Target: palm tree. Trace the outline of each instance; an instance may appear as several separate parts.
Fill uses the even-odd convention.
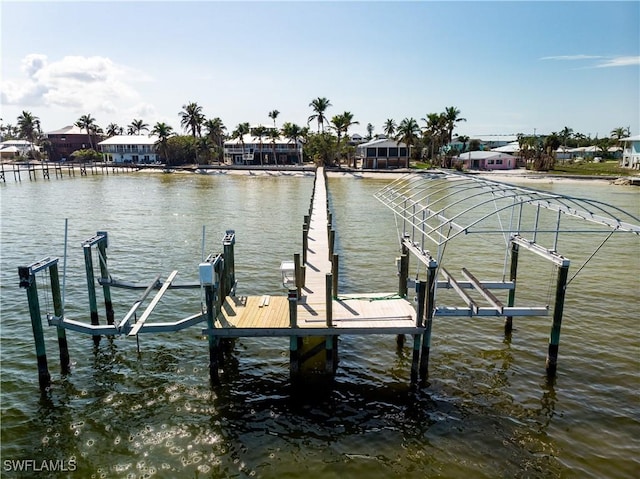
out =
[[[439,140],[443,135],[444,123],[444,119],[443,115],[436,113],[429,113],[425,118],[420,119],[427,124],[424,128],[424,136],[429,138],[431,150],[430,158],[432,161],[436,150],[436,145],[439,150]]]
[[[232,135],[234,139],[238,138],[241,145],[242,151],[242,158],[246,164],[245,157],[245,151],[244,135],[250,133],[250,127],[248,122],[244,122],[237,125],[237,126]]]
[[[330,128],[336,131],[337,138],[336,155],[338,156],[337,161],[339,166],[341,162],[340,153],[340,147],[342,134],[344,130],[346,122],[346,119],[343,114],[339,114],[341,115],[336,115],[332,117],[330,124]]]
[[[316,120],[318,124],[318,134],[322,128],[324,132],[324,124],[327,119],[324,114],[326,110],[331,104],[327,98],[323,97],[319,97],[311,101],[309,105],[313,109],[314,113],[308,119],[308,125],[311,121]]]
[[[216,118],[207,120],[202,124],[207,130],[207,135],[216,146],[218,149],[218,161],[220,165],[220,159],[222,155],[223,146],[223,142],[225,137],[225,132],[226,128],[220,118],[216,116]]]
[[[630,136],[630,128],[628,127],[617,127],[610,132],[611,138],[611,139],[615,140],[617,145],[619,146],[621,142],[619,141],[623,138]]]
[[[283,135],[291,141],[294,144],[298,161],[298,163],[301,163],[301,159],[299,154],[298,143],[304,132],[302,128],[298,125],[290,122],[283,123],[282,131]]]
[[[396,140],[398,143],[402,142],[406,144],[408,149],[407,164],[407,168],[409,165],[409,160],[411,148],[416,142],[420,134],[420,129],[415,119],[413,118],[404,118],[401,122],[397,130]]]
[[[88,115],[83,115],[77,120],[75,124],[78,128],[85,129],[89,138],[90,145],[91,149],[94,149],[92,138],[92,132],[96,130],[93,129],[96,127],[96,120],[90,114],[86,114]]]
[[[269,118],[270,118],[273,120],[274,128],[278,128],[276,126],[276,119],[278,116],[280,112],[278,110],[274,110],[268,113]]]
[[[367,130],[367,141],[369,141],[373,138],[374,126],[370,123],[368,123],[366,128]]]
[[[392,119],[387,119],[385,122],[383,130],[387,138],[393,138],[396,132],[397,126],[394,120]]]
[[[205,116],[202,112],[202,107],[195,102],[191,102],[182,106],[183,110],[179,113],[181,117],[181,126],[186,130],[191,130],[192,137],[200,136],[201,131],[201,127],[205,120]]]
[[[149,131],[149,125],[145,123],[142,119],[134,119],[130,125],[128,125],[128,134],[131,135],[138,135],[143,131]]]
[[[17,116],[17,128],[19,136],[27,140],[33,144],[40,133],[40,121],[38,117],[34,116],[31,112],[27,111],[22,111],[21,115]]]
[[[458,141],[462,143],[462,149],[461,153],[464,153],[466,149],[466,145],[469,141],[469,136],[461,135],[460,134],[457,138]]]
[[[123,127],[120,126],[114,123],[110,123],[107,127],[106,129],[106,133],[108,137],[114,137],[112,136],[122,135],[124,131]]]
[[[276,141],[280,138],[280,134],[279,130],[271,128],[267,130],[267,137],[271,140],[272,146],[272,152],[275,166],[276,164],[277,166],[276,145]]]
[[[453,131],[455,127],[455,124],[462,121],[466,121],[466,119],[460,117],[460,110],[453,106],[445,108],[444,117],[444,121],[447,133],[447,144],[451,142],[452,138]]]
[[[263,139],[266,135],[268,129],[261,125],[260,125],[252,129],[252,135],[257,138],[258,138],[259,142],[259,147],[260,165],[263,166],[263,154],[262,156]]]
[[[173,128],[165,123],[163,122],[156,123],[151,131],[151,134],[159,137],[154,146],[159,153],[165,161],[165,170],[168,170],[170,165],[170,160],[168,152],[168,139],[174,135]]]

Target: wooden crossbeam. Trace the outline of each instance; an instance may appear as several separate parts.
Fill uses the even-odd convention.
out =
[[[166,280],[161,288],[147,307],[140,318],[136,323],[131,330],[128,335],[133,336],[137,335],[139,330],[141,329],[144,323],[148,318],[153,310],[164,294],[168,289],[171,283],[177,274],[177,270],[174,270],[169,276]]]
[[[497,310],[502,314],[504,310],[504,306],[496,296],[490,291],[472,274],[464,267],[462,269],[462,273],[472,284],[477,291]]]

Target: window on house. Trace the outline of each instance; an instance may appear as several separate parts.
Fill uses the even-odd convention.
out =
[[[376,155],[376,148],[368,147],[367,146],[366,155],[369,158],[374,158]]]
[[[492,159],[488,160],[488,164],[492,165],[494,164],[494,160],[490,160]]]
[[[380,147],[379,149],[378,147],[378,157],[385,157],[387,156],[388,148],[384,147]]]
[[[398,155],[398,148],[396,147],[390,147],[388,150],[389,153],[388,154],[389,157],[397,157]]]
[[[400,151],[399,157],[406,157],[407,155],[407,148],[405,147],[401,147],[399,151]]]
[[[503,160],[502,159],[498,159],[497,161],[496,159],[496,164],[501,165],[503,164]]]

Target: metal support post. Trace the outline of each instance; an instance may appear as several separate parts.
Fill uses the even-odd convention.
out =
[[[51,382],[50,374],[48,369],[43,329],[35,275],[32,271],[30,267],[19,267],[18,269],[20,280],[20,287],[26,288],[30,314],[36,350],[39,382],[40,387],[43,391],[50,386]]]
[[[433,318],[435,307],[435,291],[437,283],[436,279],[437,273],[437,262],[431,261],[427,269],[427,275],[425,299],[425,332],[423,333],[421,357],[420,358],[420,370],[419,372],[421,384],[425,381],[428,376],[428,371],[431,337]]]
[[[547,376],[555,376],[557,368],[558,353],[561,327],[566,290],[568,271],[569,265],[564,265],[559,267],[557,278],[556,291],[554,306],[553,321],[546,363]]]
[[[62,301],[59,278],[58,266],[57,263],[50,265],[49,269],[51,285],[52,298],[54,310],[54,315],[62,320],[64,312],[62,308]],[[61,370],[62,374],[68,374],[70,371],[70,365],[71,365],[66,335],[66,331],[62,325],[58,324],[56,328],[60,355]]]
[[[106,249],[108,245],[107,241],[107,232],[99,232],[96,234],[105,236],[103,240],[98,241],[97,246],[99,254],[99,262],[101,274],[101,278],[104,280],[108,280],[107,256]],[[114,324],[114,313],[109,284],[103,281],[102,286],[104,296],[107,324]]]
[[[513,307],[515,304],[515,291],[517,272],[518,265],[519,245],[512,241],[511,244],[511,251],[510,274],[509,279],[513,284],[508,293],[508,307]],[[506,336],[511,334],[513,327],[513,316],[506,316],[504,326]]]
[[[85,266],[87,279],[87,284],[89,299],[91,325],[99,325],[98,312],[95,287],[95,283],[91,250],[91,245],[85,244],[83,246],[85,262]],[[95,334],[93,337],[94,344],[97,346],[100,342],[101,336]]]

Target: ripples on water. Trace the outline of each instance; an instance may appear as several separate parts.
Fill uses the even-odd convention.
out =
[[[340,365],[333,384],[293,390],[288,381],[288,341],[284,339],[238,339],[222,375],[223,385],[212,392],[208,385],[207,346],[197,326],[175,334],[140,335],[140,355],[132,338],[103,339],[96,349],[88,337],[68,332],[73,371],[67,378],[59,375],[54,329],[46,328],[48,357],[54,384],[49,394],[39,398],[33,344],[24,292],[17,287],[16,267],[47,255],[62,256],[64,218],[69,218],[70,230],[66,314],[74,319],[86,318],[88,308],[80,242],[101,230],[108,230],[110,273],[119,279],[149,281],[157,274],[179,269],[179,280],[195,280],[202,252],[202,225],[206,225],[206,252],[221,252],[221,238],[228,227],[237,230],[236,271],[240,294],[281,294],[278,266],[300,248],[302,217],[307,212],[312,178],[175,175],[117,175],[0,185],[2,205],[1,246],[2,459],[3,476],[13,477],[4,467],[6,459],[76,459],[76,477],[635,477],[639,469],[638,338],[638,241],[627,237],[607,246],[569,288],[561,338],[558,379],[550,385],[543,374],[550,318],[516,318],[514,336],[505,340],[501,323],[487,319],[440,319],[434,323],[429,386],[417,393],[409,389],[410,349],[396,350],[394,337],[340,338]],[[394,260],[398,253],[394,218],[372,195],[385,181],[331,178],[329,184],[340,258],[340,292],[394,292],[397,287]],[[162,300],[153,321],[172,320],[192,314],[199,308],[199,292],[171,290]],[[640,213],[638,190],[595,186],[588,193]],[[541,291],[518,291],[520,299],[547,302],[549,270],[541,269],[534,259],[521,259],[522,276],[543,277]],[[114,290],[116,316],[121,318],[139,293]],[[565,245],[571,251],[591,251],[602,239]],[[459,257],[469,257],[462,244]]]

